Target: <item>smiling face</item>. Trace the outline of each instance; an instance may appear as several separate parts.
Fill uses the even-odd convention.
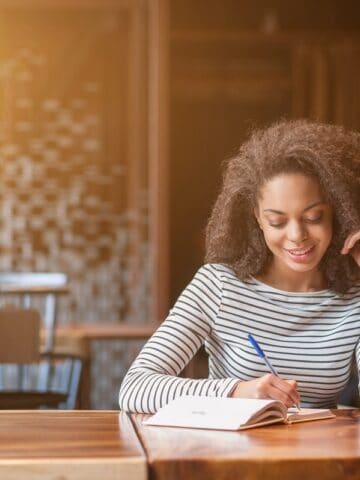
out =
[[[327,203],[318,183],[315,179],[299,173],[286,173],[275,176],[264,184],[260,192],[258,203],[255,213],[258,222],[263,232],[265,241],[273,256],[269,269],[282,275],[305,274],[311,274],[319,271],[318,266],[332,239],[332,213],[330,205]]]

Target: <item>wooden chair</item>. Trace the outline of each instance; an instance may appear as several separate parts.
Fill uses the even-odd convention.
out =
[[[39,352],[40,342],[40,329],[41,319],[37,310],[11,307],[1,308],[0,310],[0,409],[60,408],[71,409],[75,407],[77,394],[80,381],[82,362],[81,358],[65,353],[43,353]],[[46,383],[38,378],[44,373],[42,366],[46,364]]]
[[[357,371],[357,367],[355,358],[353,358],[350,378],[348,382],[340,396],[338,400],[338,408],[345,406],[353,408],[360,408],[360,399],[358,387],[359,383],[359,375]]]
[[[57,300],[59,295],[67,294],[69,292],[67,275],[59,272],[0,272],[0,294],[2,299],[2,303],[8,303],[15,304],[24,308],[29,308],[33,305],[36,298],[36,308],[41,309],[45,334],[44,343],[44,351],[49,354],[53,351],[57,312]]]
[[[36,365],[21,365],[22,361],[17,358],[13,358],[13,363],[18,367],[6,365],[7,381],[12,376],[16,381],[16,385],[11,383],[14,395],[9,405],[17,405],[13,408],[36,408],[45,397],[45,392],[50,393],[47,405],[56,408],[74,408],[76,404],[82,368],[82,353],[62,351],[55,347],[55,339],[57,304],[58,296],[68,293],[67,277],[64,273],[14,272],[5,273],[0,271],[0,292],[1,304],[5,307],[10,304],[26,310],[35,305],[41,312],[41,342],[37,349],[37,360]],[[27,332],[27,338],[22,339],[28,342],[33,331],[29,325],[28,328],[18,308],[19,321]],[[11,392],[7,389],[5,399],[10,400]],[[27,389],[27,393],[18,396],[17,392]],[[11,328],[8,321],[6,329],[10,332]],[[33,403],[30,402],[30,396],[29,387],[31,391]],[[55,391],[62,393],[56,399]],[[4,403],[0,402],[0,408],[5,408]],[[39,342],[39,327],[37,334],[37,342]],[[36,377],[36,385],[34,385],[34,377]],[[2,364],[7,359],[1,360]],[[1,369],[4,373],[4,365]]]

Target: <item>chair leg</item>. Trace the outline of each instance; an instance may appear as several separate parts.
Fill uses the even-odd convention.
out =
[[[72,373],[69,386],[69,393],[68,398],[66,404],[66,409],[74,409],[76,406],[77,397],[78,393],[78,388],[80,384],[82,367],[80,360],[73,360]]]
[[[51,362],[48,360],[44,360],[44,362],[39,365],[39,372],[37,385],[37,389],[40,391],[44,391],[48,389],[49,387],[49,380],[50,376]]]

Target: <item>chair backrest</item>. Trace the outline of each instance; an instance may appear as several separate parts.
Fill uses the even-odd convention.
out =
[[[75,408],[82,370],[82,358],[68,353],[52,353],[40,354],[40,316],[38,312],[32,309],[27,309],[12,307],[0,308],[0,408],[59,408],[70,409]]]
[[[52,291],[57,289],[61,289],[65,287],[67,283],[67,275],[60,272],[0,272],[1,291],[5,291],[7,290],[12,291],[18,289],[27,291],[33,293],[37,290],[43,292],[47,290],[47,289]]]
[[[36,297],[44,297],[44,307],[42,310],[43,323],[45,328],[45,335],[44,348],[47,353],[52,352],[54,344],[54,334],[56,325],[57,307],[57,299],[58,295],[65,294],[69,292],[67,275],[60,272],[0,272],[0,295],[7,298],[10,296],[17,299],[18,305],[24,308],[29,308],[34,304],[33,300]]]
[[[26,309],[9,307],[0,309],[0,363],[8,363],[19,364],[34,363],[39,361],[40,341],[40,317],[39,312],[33,309]]]

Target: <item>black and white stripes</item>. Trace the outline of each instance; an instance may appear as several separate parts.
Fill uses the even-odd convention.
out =
[[[274,289],[255,280],[240,281],[230,269],[222,265],[208,264],[201,268],[181,295],[167,318],[144,347],[127,374],[122,384],[119,398],[120,408],[126,411],[152,413],[172,399],[184,394],[211,396],[227,396],[239,380],[251,380],[269,372],[246,338],[249,332],[256,338],[281,377],[297,380],[302,405],[308,407],[336,406],[337,397],[349,378],[351,362],[355,349],[358,367],[360,363],[360,287],[355,287],[346,294],[341,296],[329,291],[306,293],[289,293]],[[186,379],[176,377],[203,344],[209,355],[209,379]]]

